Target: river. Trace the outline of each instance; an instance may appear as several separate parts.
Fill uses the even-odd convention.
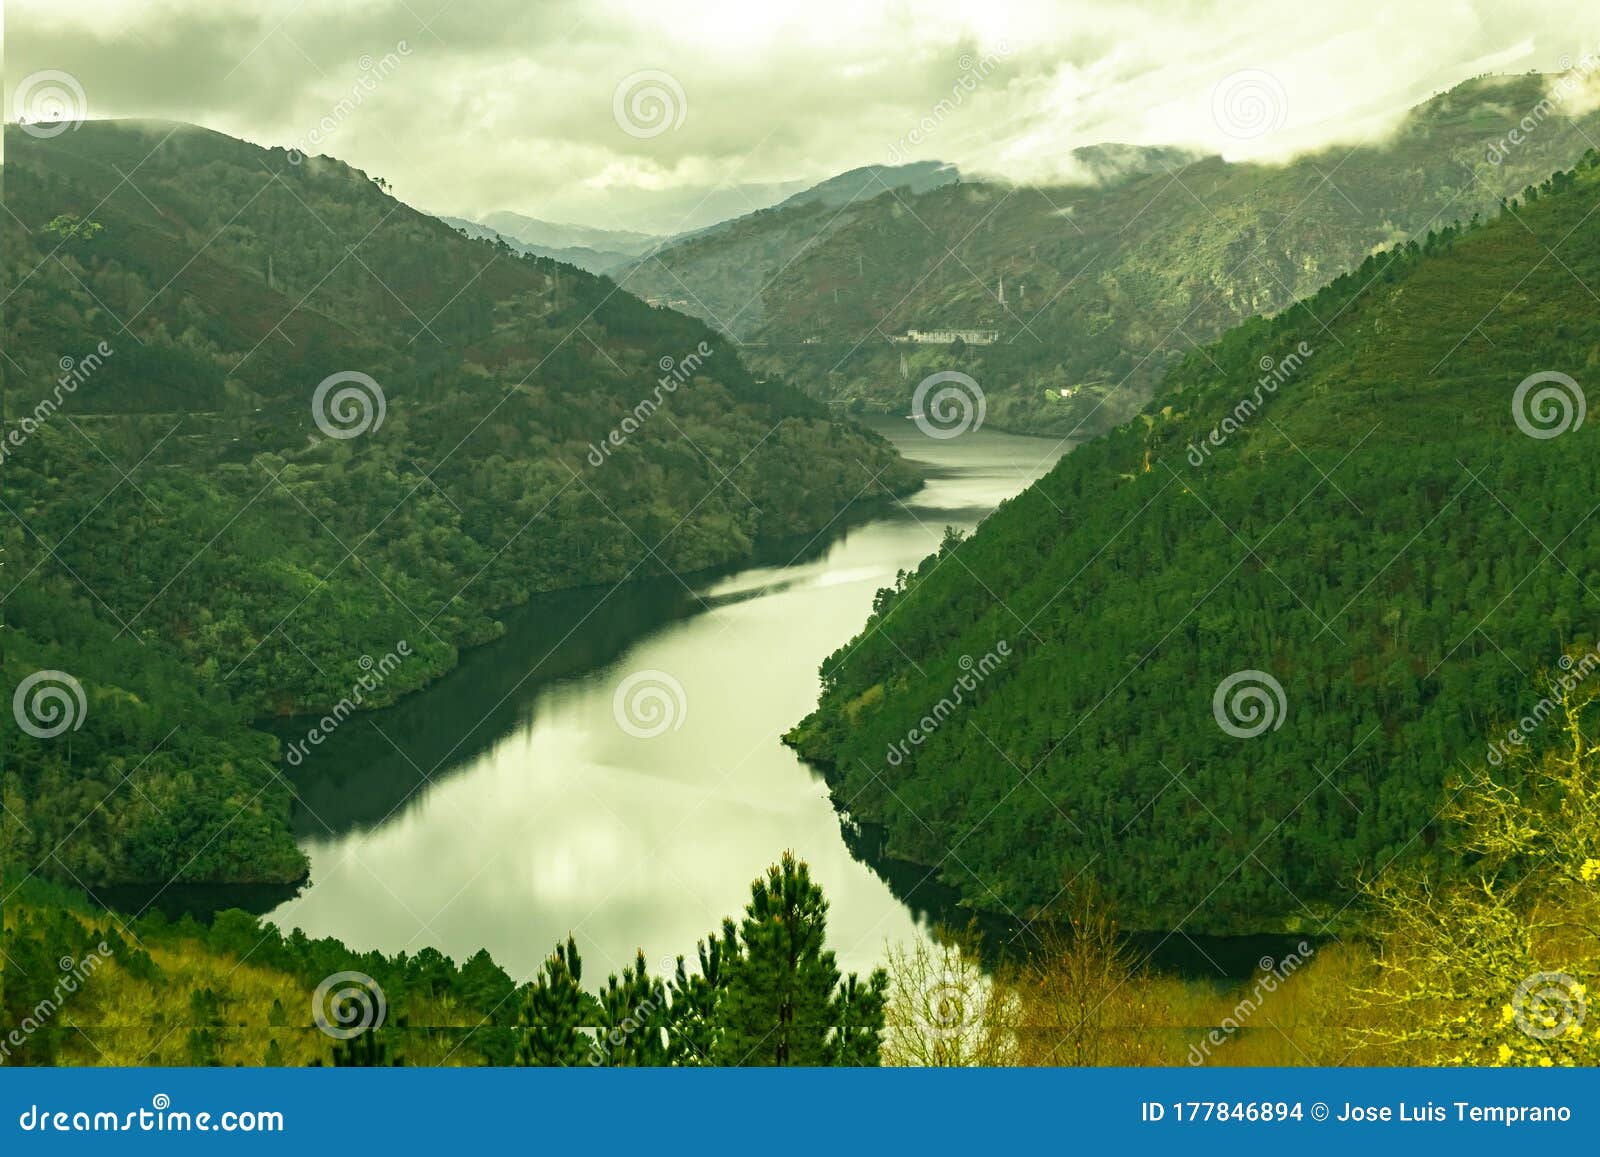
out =
[[[744,906],[751,881],[788,848],[807,861],[830,901],[829,941],[844,968],[862,971],[883,960],[885,944],[924,937],[927,927],[875,872],[853,856],[823,781],[779,741],[816,704],[820,661],[860,631],[876,592],[935,549],[947,524],[970,530],[994,507],[1044,473],[1065,448],[1054,441],[978,430],[953,439],[930,439],[908,420],[869,417],[866,421],[928,470],[928,483],[909,499],[874,510],[868,519],[729,574],[652,581],[545,596],[507,616],[505,637],[466,654],[458,670],[397,706],[350,720],[293,773],[299,795],[295,830],[312,866],[310,884],[268,916],[280,926],[338,938],[357,950],[415,951],[430,945],[460,961],[484,946],[517,980],[526,977],[570,931],[593,975],[619,969],[641,948],[652,965],[684,953]]]

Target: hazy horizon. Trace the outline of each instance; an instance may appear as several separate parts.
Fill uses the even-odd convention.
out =
[[[7,120],[63,102],[91,119],[138,117],[187,121],[254,142],[328,154],[388,181],[398,197],[427,211],[476,219],[501,209],[548,221],[657,234],[773,204],[792,191],[864,165],[940,160],[968,174],[1030,183],[1083,179],[1069,153],[1092,144],[1170,145],[1235,159],[1277,160],[1337,143],[1378,139],[1427,98],[1483,73],[1557,72],[1600,45],[1600,20],[1574,4],[1435,2],[1396,12],[1374,1],[1332,14],[1303,13],[1286,29],[1267,3],[1221,6],[1182,0],[1069,6],[1002,0],[975,12],[966,4],[775,4],[754,9],[707,0],[638,6],[560,1],[526,9],[510,3],[449,0],[432,12],[385,0],[348,5],[280,0],[246,11],[217,11],[194,0],[98,0],[66,12],[29,0],[11,9]]]

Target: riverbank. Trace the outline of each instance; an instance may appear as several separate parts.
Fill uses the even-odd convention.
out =
[[[936,548],[949,524],[967,529],[1054,463],[1055,443],[982,431],[945,442],[927,437],[910,421],[871,419],[927,480],[915,493],[855,507],[807,542],[776,544],[752,565],[544,596],[508,617],[504,636],[469,653],[425,694],[345,723],[294,775],[299,846],[313,864],[311,886],[269,915],[278,926],[338,937],[356,947],[414,951],[424,944],[467,955],[485,946],[510,969],[536,966],[554,941],[573,931],[587,957],[620,967],[642,943],[647,955],[686,953],[743,899],[744,883],[787,848],[808,861],[829,896],[843,965],[860,968],[880,959],[884,942],[919,939],[925,925],[847,845],[826,786],[781,743],[781,734],[816,702],[819,663],[865,621],[877,591]],[[659,709],[653,718],[630,713],[630,705]]]

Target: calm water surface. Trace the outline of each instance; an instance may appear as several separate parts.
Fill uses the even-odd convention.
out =
[[[853,857],[824,784],[779,739],[816,704],[819,662],[860,631],[876,591],[935,549],[947,524],[968,528],[1048,469],[1064,449],[1053,441],[981,431],[942,441],[924,437],[909,420],[877,419],[870,422],[931,472],[921,492],[849,529],[734,574],[570,592],[541,599],[508,617],[506,637],[468,654],[459,670],[393,709],[351,719],[294,774],[302,800],[296,830],[311,863],[311,885],[269,914],[278,925],[393,953],[432,946],[460,960],[484,946],[518,980],[529,974],[570,931],[594,975],[621,968],[640,947],[652,963],[681,954],[743,907],[751,880],[788,848],[807,860],[831,902],[829,940],[844,967],[861,971],[882,959],[885,943],[924,936],[922,922],[876,873]],[[664,686],[671,725],[651,738],[619,726],[615,699],[627,687]]]

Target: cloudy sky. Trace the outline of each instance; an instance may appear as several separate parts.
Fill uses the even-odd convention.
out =
[[[861,164],[932,158],[1023,180],[1071,179],[1070,149],[1103,141],[1186,144],[1235,156],[1267,157],[1383,131],[1399,110],[1480,71],[1554,71],[1600,48],[1600,12],[1590,0],[1347,0],[1331,5],[1258,0],[641,0],[45,0],[12,0],[6,15],[7,119],[74,98],[74,80],[91,117],[146,116],[188,120],[258,142],[331,154],[392,182],[397,195],[423,208],[472,216],[506,208],[551,220],[658,230],[718,186],[814,181]]]

